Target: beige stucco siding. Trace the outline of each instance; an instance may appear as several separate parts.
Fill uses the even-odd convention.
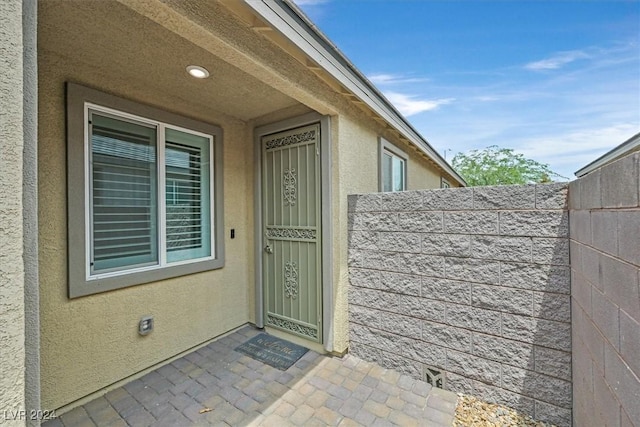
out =
[[[348,195],[375,192],[379,191],[379,137],[381,136],[405,152],[408,156],[407,175],[408,190],[440,187],[440,172],[414,150],[394,138],[369,117],[354,109],[346,110],[332,121],[334,144],[333,154],[334,178],[334,198],[333,221],[334,239],[333,243],[334,281],[334,351],[343,353],[348,347],[348,307],[347,303],[348,281],[348,235],[347,231],[348,213]]]
[[[435,167],[430,165],[424,157],[419,157],[415,152],[411,153],[411,150],[407,166],[407,190],[418,190],[425,189],[440,188],[441,182],[441,174]]]
[[[348,257],[347,232],[347,194],[377,191],[378,161],[377,136],[375,132],[362,123],[350,118],[345,114],[335,118],[334,123],[336,137],[333,163],[338,175],[334,195],[334,203],[336,207],[333,220],[334,240],[333,246],[334,250],[334,351],[340,353],[346,351],[348,347],[348,272],[347,263]]]
[[[42,348],[42,407],[55,408],[64,405],[221,334],[250,320],[253,312],[253,302],[250,297],[253,276],[252,227],[252,171],[253,153],[251,133],[244,123],[221,115],[200,105],[196,108],[187,102],[148,88],[144,80],[119,79],[117,71],[77,62],[40,49],[39,60],[40,75],[39,79],[40,143],[39,161],[40,277]],[[67,296],[67,241],[65,108],[64,81],[73,81],[147,104],[168,108],[172,111],[221,126],[224,133],[225,232],[226,266],[222,269],[70,300]],[[156,329],[146,337],[138,336],[137,321],[144,315],[154,315]],[[235,239],[229,239],[229,228],[237,230]]]
[[[22,2],[18,0],[0,2],[0,97],[0,179],[0,341],[1,345],[0,382],[0,409],[8,411],[25,410],[25,326],[23,241],[24,229],[23,224],[22,181],[23,165],[23,51],[22,26]]]

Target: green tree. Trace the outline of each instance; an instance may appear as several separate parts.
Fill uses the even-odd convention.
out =
[[[569,179],[552,171],[548,165],[525,157],[521,154],[515,153],[513,149],[503,148],[494,145],[481,150],[473,150],[468,153],[457,153],[452,161],[452,166],[467,182],[471,186],[546,183],[557,181],[564,181]]]

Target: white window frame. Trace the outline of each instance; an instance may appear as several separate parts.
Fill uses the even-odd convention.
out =
[[[404,166],[403,177],[403,189],[399,191],[406,191],[408,187],[408,155],[390,142],[381,137],[380,136],[379,141],[379,191],[384,192],[384,155],[386,154],[399,159],[403,161]]]
[[[219,127],[170,113],[74,84],[68,83],[67,88],[67,117],[68,211],[69,298],[72,298],[224,267],[224,227],[222,207],[222,132]],[[158,227],[157,236],[158,264],[141,266],[102,272],[91,272],[92,235],[91,230],[91,185],[89,118],[90,111],[113,118],[151,125],[156,128],[157,142],[156,164]],[[166,202],[164,144],[166,129],[171,129],[207,138],[210,142],[209,157],[210,244],[211,252],[209,256],[167,263],[166,244],[166,221],[165,214]]]
[[[446,178],[442,177],[441,178],[441,183],[440,187],[443,188],[451,188],[451,184],[450,183]]]

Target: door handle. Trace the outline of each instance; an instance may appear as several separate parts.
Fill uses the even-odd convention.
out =
[[[271,246],[270,245],[266,245],[264,248],[264,251],[269,254],[272,254],[273,252],[273,250]]]

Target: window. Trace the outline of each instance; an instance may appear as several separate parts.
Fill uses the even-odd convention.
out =
[[[224,263],[224,252],[221,233],[222,228],[221,133],[217,127],[144,106],[76,85],[68,84],[68,101],[69,295],[75,297],[222,267]]]
[[[407,155],[396,147],[384,139],[380,138],[380,190],[384,192],[399,191],[405,191],[407,188]]]
[[[450,188],[451,186],[449,181],[443,177],[441,177],[441,188]]]

